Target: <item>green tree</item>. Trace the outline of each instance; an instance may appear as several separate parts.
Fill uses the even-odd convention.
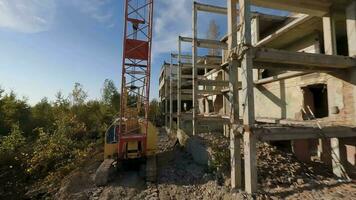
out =
[[[102,91],[102,101],[103,101],[105,105],[110,106],[113,110],[114,108],[115,114],[118,112],[119,112],[120,106],[120,94],[113,81],[108,79],[106,79],[103,86]]]
[[[160,108],[159,103],[156,99],[153,99],[150,103],[148,117],[149,119],[154,125],[159,126],[161,125],[162,121],[162,113]]]
[[[68,98],[64,97],[63,93],[60,91],[58,91],[55,96],[55,103],[54,101],[55,106],[60,107],[60,106],[69,107],[70,104]]]
[[[26,170],[27,161],[29,157],[28,154],[29,150],[29,145],[26,144],[26,139],[23,134],[18,124],[13,124],[11,131],[7,136],[0,138],[0,183],[1,187],[0,192],[0,199],[18,199],[22,199],[21,195],[25,193],[26,179],[27,179]]]
[[[25,144],[25,138],[23,135],[23,133],[20,128],[18,124],[13,124],[15,125],[12,125],[11,131],[9,135],[5,136],[1,139],[0,147],[0,151],[1,153],[8,152],[6,153],[12,152],[16,152],[17,149]],[[3,157],[2,155],[1,157]]]
[[[53,128],[54,123],[55,119],[55,115],[53,107],[46,97],[41,100],[41,101],[31,108],[34,127],[39,127],[43,128],[47,131],[52,130]]]
[[[72,104],[75,105],[83,105],[85,102],[88,96],[86,91],[84,89],[82,85],[83,84],[77,83],[75,83],[74,88],[72,91],[71,95],[69,96],[71,96]]]
[[[2,94],[5,92],[4,89],[1,88],[1,85],[0,87],[0,100],[2,98]]]
[[[31,121],[31,110],[29,106],[26,101],[27,100],[19,100],[14,92],[10,92],[10,94],[5,94],[0,100],[0,135],[5,135],[10,132],[13,125],[14,124],[19,124],[19,126],[25,133],[27,135],[31,132],[33,127]]]

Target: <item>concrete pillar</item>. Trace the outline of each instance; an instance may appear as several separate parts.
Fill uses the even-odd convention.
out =
[[[204,99],[205,109],[204,107],[205,114],[209,114],[210,109],[208,97],[205,97]]]
[[[337,55],[336,31],[335,26],[335,17],[334,17],[331,12],[328,16],[323,17],[323,28],[324,42],[325,54],[330,55]],[[330,139],[331,149],[331,156],[333,173],[337,176],[340,177],[347,177],[347,175],[343,166],[341,162],[340,156],[340,152],[339,139],[337,138],[332,138]],[[328,88],[328,93],[331,94],[337,94],[332,91],[338,89],[334,87],[337,87],[336,83],[331,85]],[[330,109],[333,105],[334,107],[333,101],[333,97],[329,96],[328,98],[329,102],[329,113],[332,113]],[[322,145],[326,143],[322,141],[318,145]],[[334,81],[339,82],[339,79]],[[323,148],[324,151],[327,148]]]
[[[181,104],[181,76],[182,72],[181,65],[181,38],[179,35],[178,42],[178,63],[177,84],[177,130],[180,130],[181,128],[181,109],[182,111]]]
[[[310,162],[310,151],[309,140],[307,139],[303,139],[305,140],[294,140],[293,143],[293,151],[296,156],[298,160],[305,162]]]
[[[170,102],[169,121],[169,126],[170,132],[172,132],[173,124],[173,62],[172,64],[173,60],[173,56],[171,53],[170,64],[170,85],[169,90],[170,98],[169,102]]]
[[[230,137],[230,152],[231,176],[231,185],[233,189],[242,187],[241,167],[241,150],[240,146],[241,140],[240,135],[237,130],[237,126],[236,124],[230,129],[234,132],[231,132]]]
[[[253,193],[257,192],[257,170],[256,147],[256,138],[251,130],[255,122],[254,103],[254,95],[253,72],[253,58],[249,50],[244,53],[241,63],[241,68],[242,96],[243,114],[244,136],[245,179],[245,189],[247,193]],[[250,0],[239,0],[240,12],[240,21],[241,25],[240,38],[241,42],[246,49],[252,45],[251,34],[251,4]]]
[[[356,57],[356,2],[355,0],[347,7],[346,12],[346,23],[347,29],[348,45],[349,55],[352,57]]]
[[[165,62],[164,67],[164,76],[165,88],[164,93],[165,99],[164,104],[165,102],[165,126],[167,129],[169,125],[168,122],[168,72],[167,65]]]
[[[193,114],[192,127],[192,134],[195,135],[197,130],[197,120],[196,116],[198,111],[198,97],[197,93],[198,89],[197,78],[197,72],[198,72],[196,64],[197,62],[198,50],[197,45],[197,35],[198,37],[197,30],[197,9],[196,2],[193,3],[192,18],[192,30],[193,34],[192,43],[192,72],[193,80],[192,78],[193,86],[193,92],[192,90],[193,96],[193,101],[192,110]]]
[[[349,56],[351,57],[355,57],[356,59],[356,0],[355,0],[351,2],[351,3],[346,9],[346,23],[348,42],[348,46]],[[352,145],[352,143],[346,145],[346,159],[349,164],[352,171],[356,171],[356,145]],[[356,85],[354,85],[354,90],[353,94],[354,102],[354,119],[356,119],[356,109],[355,105],[356,99]],[[351,75],[351,79],[354,84],[356,84],[356,70],[352,70]],[[354,176],[355,176],[356,172],[353,172]]]
[[[230,137],[231,167],[231,184],[232,188],[242,188],[241,165],[240,138],[236,136],[239,134],[237,130],[239,121],[239,106],[238,71],[239,63],[236,56],[232,55],[229,59],[229,74],[230,92],[231,94],[230,99],[232,110],[230,121],[231,127],[230,133]],[[237,23],[237,10],[236,8],[237,4],[237,0],[228,0],[228,32],[229,36],[228,41],[228,49],[230,53],[233,48],[237,47],[237,31],[236,27]]]

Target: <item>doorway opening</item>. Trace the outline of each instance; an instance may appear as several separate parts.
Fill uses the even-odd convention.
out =
[[[329,115],[328,106],[328,102],[327,85],[325,84],[316,84],[314,85],[310,85],[302,88],[304,97],[304,105],[303,117],[305,120],[317,118],[321,118],[328,117]]]

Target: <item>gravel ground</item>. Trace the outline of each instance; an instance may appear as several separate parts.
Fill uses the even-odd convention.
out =
[[[220,177],[211,172],[205,167],[195,164],[190,155],[185,152],[179,147],[174,147],[175,141],[170,139],[162,130],[159,135],[159,149],[157,161],[158,171],[157,183],[146,183],[136,170],[130,171],[127,170],[119,172],[107,186],[98,188],[92,185],[84,188],[79,193],[68,195],[57,199],[85,199],[98,200],[119,199],[156,200],[160,199],[165,200],[175,199],[179,200],[204,199],[209,199],[213,200],[218,199],[226,200],[233,199],[356,199],[356,183],[346,183],[333,177],[330,171],[326,170],[322,163],[306,164],[297,161],[292,154],[279,151],[274,147],[264,143],[258,144],[258,151],[259,193],[254,196],[250,196],[242,192],[235,191],[231,191],[229,185],[229,176]],[[227,142],[219,137],[221,141],[218,145],[219,147],[226,146]],[[209,136],[206,142],[215,140],[214,136]],[[92,170],[88,175],[92,178]]]

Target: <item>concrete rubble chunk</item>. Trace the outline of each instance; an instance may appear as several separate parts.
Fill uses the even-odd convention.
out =
[[[114,167],[113,164],[115,160],[113,159],[105,159],[101,164],[99,167],[96,171],[94,181],[95,179],[95,184],[98,186],[105,186],[108,182],[110,178],[110,176],[113,172],[114,171]]]

